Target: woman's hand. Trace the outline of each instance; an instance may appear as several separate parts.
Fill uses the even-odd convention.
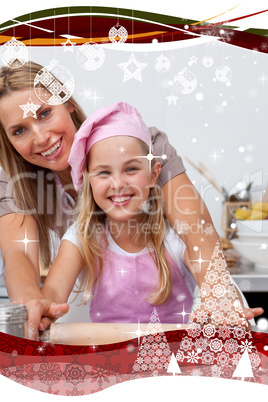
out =
[[[67,313],[69,309],[69,305],[66,303],[61,304],[57,304],[45,299],[33,299],[29,300],[20,300],[15,302],[24,304],[28,309],[28,339],[35,340],[39,341],[39,335],[38,337],[39,330],[42,331],[49,327],[50,324],[60,317]]]

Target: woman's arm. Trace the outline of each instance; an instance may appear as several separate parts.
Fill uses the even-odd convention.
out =
[[[28,338],[38,340],[38,327],[42,317],[46,317],[46,326],[53,320],[64,314],[68,311],[68,307],[64,306],[60,310],[49,301],[44,300],[40,288],[39,255],[38,234],[36,222],[32,216],[26,216],[16,213],[10,213],[0,218],[0,247],[5,268],[4,275],[8,295],[11,302],[25,304],[28,309]]]
[[[33,298],[37,298],[41,296],[40,287],[39,260],[38,233],[35,221],[32,216],[24,216],[20,214],[12,213],[0,218],[0,246],[5,269],[4,274],[7,291],[11,302],[16,302]]]
[[[211,217],[205,204],[197,191],[191,182],[186,173],[181,173],[170,180],[162,188],[164,196],[164,208],[165,214],[170,224],[182,239],[186,245],[188,256],[187,264],[199,287],[207,281],[205,277],[217,244],[220,240],[212,221]],[[255,309],[244,309],[245,318],[250,319],[263,313],[263,308],[257,308]],[[227,265],[224,259],[224,270],[229,273]]]

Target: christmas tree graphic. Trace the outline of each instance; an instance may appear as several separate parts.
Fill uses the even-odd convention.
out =
[[[138,353],[136,360],[133,366],[133,372],[135,373],[148,372],[154,375],[158,375],[161,371],[161,373],[167,369],[171,360],[171,351],[168,343],[163,329],[158,316],[156,308],[154,308],[150,318],[150,321],[148,325],[140,347]]]

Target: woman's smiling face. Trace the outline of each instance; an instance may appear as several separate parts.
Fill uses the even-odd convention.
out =
[[[32,164],[56,171],[62,171],[69,167],[67,160],[69,156],[74,137],[77,130],[71,117],[74,107],[72,104],[53,105],[48,105],[42,102],[35,94],[33,88],[15,91],[3,97],[0,101],[0,119],[9,140],[18,153],[26,160]],[[20,106],[26,105],[30,97],[34,105],[40,105],[36,112],[36,118],[32,116],[28,116],[24,118],[24,112]]]

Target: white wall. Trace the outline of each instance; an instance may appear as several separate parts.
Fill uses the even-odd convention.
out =
[[[55,49],[32,47],[31,58],[43,65],[47,65],[54,57],[73,74],[75,81],[75,89],[74,96],[88,114],[98,108],[117,101],[126,101],[136,106],[149,126],[155,125],[167,133],[171,143],[182,157],[187,157],[196,163],[200,161],[207,166],[221,186],[225,187],[227,191],[232,192],[237,183],[244,179],[246,183],[254,181],[254,198],[261,196],[260,189],[268,184],[268,166],[266,154],[268,149],[267,118],[268,56],[256,51],[250,51],[224,43],[214,41],[184,48],[177,48],[174,42],[174,49],[167,50],[159,44],[151,45],[144,50],[135,51],[126,45],[120,50],[109,47],[105,47],[105,62],[99,69],[92,71],[85,70],[77,63],[76,54],[78,48],[74,47],[74,52],[64,52],[62,47]],[[223,198],[200,174],[185,161],[187,172],[197,188],[203,196],[213,218],[217,230],[221,233],[221,215]],[[167,98],[172,92],[172,83],[176,74],[185,68],[196,76],[197,88],[189,94],[182,94],[173,89],[173,94],[178,97],[175,104],[168,104]],[[127,62],[133,53],[138,62],[147,64],[141,73],[141,82],[133,78],[123,82],[124,73],[117,64]],[[154,66],[155,60],[162,54],[171,61],[170,71],[163,73],[158,72]],[[226,65],[230,70],[231,77],[228,83],[220,82],[216,77],[216,70]],[[205,67],[202,61],[205,56],[210,57],[213,61],[212,67]],[[196,63],[188,64],[194,55]],[[97,95],[97,100],[93,100],[93,95]]]

